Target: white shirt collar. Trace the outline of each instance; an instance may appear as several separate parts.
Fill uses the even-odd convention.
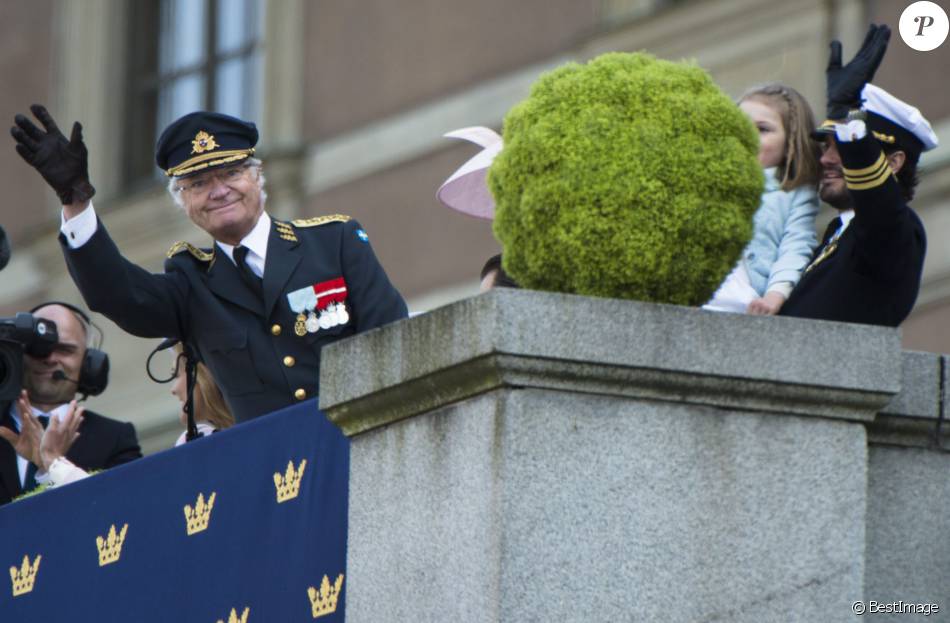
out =
[[[69,407],[69,403],[65,403],[60,405],[48,413],[44,413],[35,407],[32,407],[34,414],[38,416],[41,415],[49,415],[50,417],[54,417],[61,420],[65,417],[68,411]]]
[[[69,403],[64,403],[49,412],[45,412],[31,405],[32,413],[37,416],[46,415],[62,420],[65,416],[69,407]],[[19,416],[15,401],[10,404],[10,413],[16,424],[19,431],[22,427],[22,423]]]
[[[198,421],[196,424],[198,431],[206,437],[209,436],[217,430],[209,423],[205,421]],[[180,436],[175,443],[175,447],[185,444],[187,441],[187,430],[182,432]]]
[[[844,231],[848,226],[855,215],[855,211],[852,209],[841,211],[838,216],[841,220],[841,224],[840,231]]]
[[[266,212],[262,212],[260,217],[255,225],[246,237],[241,240],[240,246],[246,246],[249,250],[248,257],[252,259],[259,259],[259,265],[263,268],[266,258],[267,244],[271,227],[271,219]],[[233,253],[235,246],[218,241],[215,242],[226,254],[233,261]]]

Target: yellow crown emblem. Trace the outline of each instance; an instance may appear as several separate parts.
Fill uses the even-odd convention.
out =
[[[315,587],[308,587],[308,593],[312,606],[312,618],[317,618],[328,614],[335,613],[340,592],[344,579],[344,574],[340,574],[336,579],[333,585],[331,585],[327,575],[324,575],[321,584],[319,592]]]
[[[204,131],[199,131],[196,135],[192,142],[193,148],[191,152],[193,154],[200,154],[206,151],[211,151],[219,146],[215,141],[213,136]]]
[[[31,592],[34,586],[36,576],[42,555],[38,555],[31,566],[28,555],[24,555],[22,564],[19,570],[14,566],[10,566],[10,574],[12,582],[12,593],[14,597]]]
[[[184,507],[187,534],[192,535],[207,529],[216,496],[216,492],[212,492],[206,504],[202,493],[199,493],[194,508],[187,504]]]
[[[237,615],[236,609],[232,608],[227,623],[247,623],[249,612],[249,607],[245,607],[241,617],[239,619]],[[223,623],[225,622],[219,619],[216,623]]]
[[[293,461],[289,461],[284,476],[282,476],[278,473],[273,474],[274,483],[276,488],[277,502],[281,503],[296,498],[298,494],[301,481],[303,477],[307,462],[304,458],[300,464],[299,468],[295,471]]]
[[[120,557],[122,548],[127,532],[128,524],[124,524],[120,532],[117,535],[115,525],[111,525],[106,539],[100,536],[96,537],[97,548],[99,553],[99,565],[102,566],[118,561]]]

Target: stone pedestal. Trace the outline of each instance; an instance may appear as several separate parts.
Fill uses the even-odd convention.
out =
[[[329,346],[322,355],[321,406],[352,440],[346,614],[349,621],[853,621],[851,603],[864,597],[868,462],[865,426],[899,389],[901,364],[898,332],[875,327],[710,313],[694,309],[524,291],[498,290]]]

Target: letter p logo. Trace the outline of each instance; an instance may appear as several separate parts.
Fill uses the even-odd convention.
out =
[[[923,36],[923,30],[928,27],[934,25],[934,18],[930,16],[918,16],[914,18],[915,22],[919,23],[919,28],[916,34],[917,37]]]
[[[911,48],[918,51],[930,51],[937,48],[946,40],[950,26],[946,12],[937,3],[926,1],[920,1],[910,4],[903,12],[899,21],[899,31],[904,42]]]

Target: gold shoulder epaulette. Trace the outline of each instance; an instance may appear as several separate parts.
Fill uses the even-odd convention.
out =
[[[297,219],[290,222],[296,227],[312,227],[334,222],[339,222],[344,223],[350,220],[351,217],[345,215],[336,214],[330,215],[305,219]]]
[[[170,258],[184,250],[186,250],[194,257],[200,261],[205,262],[212,261],[215,255],[211,252],[204,251],[187,242],[180,241],[177,242],[167,251],[166,256]]]

